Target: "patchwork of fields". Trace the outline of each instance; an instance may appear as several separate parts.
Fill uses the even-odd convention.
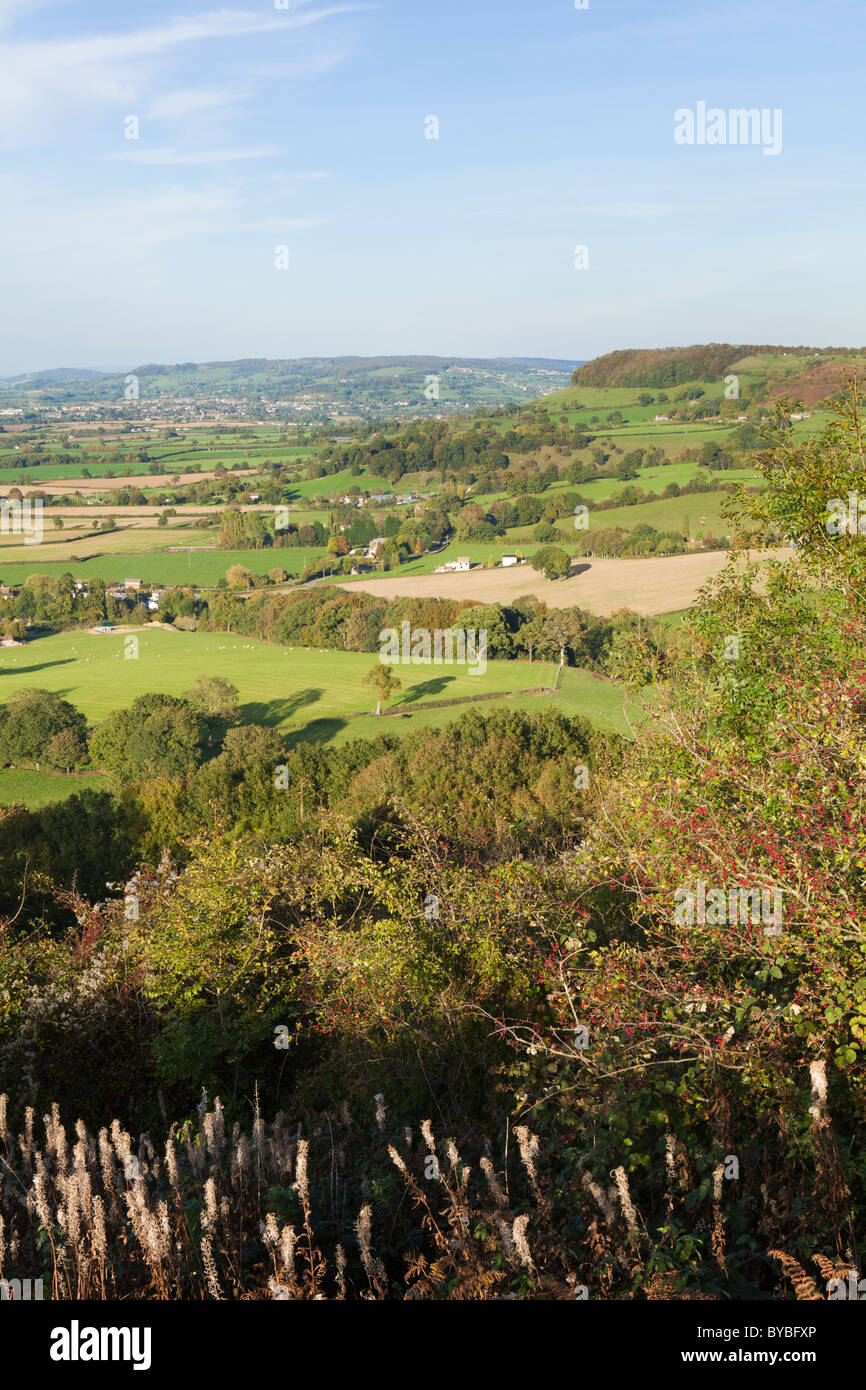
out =
[[[0,534],[0,583],[17,587],[32,573],[119,582],[134,577],[149,585],[214,589],[235,564],[261,576],[282,569],[291,582],[323,554],[324,547],[217,550],[220,515],[228,503],[273,514],[272,503],[250,505],[250,495],[283,496],[294,527],[315,522],[334,535],[357,514],[339,505],[343,493],[415,493],[449,514],[454,536],[461,506],[516,498],[508,476],[509,491],[483,491],[484,469],[446,479],[446,469],[412,460],[413,442],[391,480],[356,464],[325,475],[329,446],[351,443],[325,429],[296,432],[274,425],[156,428],[126,424],[104,428],[7,429],[0,440],[0,495],[37,488],[45,500],[43,541],[26,547],[18,534]],[[374,655],[287,648],[232,636],[175,631],[149,626],[137,629],[139,658],[125,660],[123,636],[65,632],[0,651],[1,688],[8,694],[32,686],[54,689],[79,707],[92,725],[147,690],[183,694],[200,675],[221,675],[238,687],[246,720],[286,728],[292,739],[332,744],[380,733],[441,727],[467,707],[439,702],[491,696],[521,710],[554,706],[627,736],[644,713],[617,686],[581,670],[562,669],[555,694],[536,693],[554,682],[557,667],[544,663],[490,662],[484,675],[470,676],[465,667],[397,668],[402,686],[381,718],[369,713],[376,700],[363,679],[375,661]],[[545,475],[537,489],[543,501],[565,491],[577,492],[589,505],[589,529],[650,527],[696,540],[729,534],[727,485],[761,486],[760,474],[748,467],[710,472],[699,467],[697,451],[707,442],[730,448],[735,420],[656,421],[655,416],[682,403],[692,386],[668,397],[672,405],[639,403],[642,392],[632,387],[580,385],[546,397],[550,423],[588,430],[614,472],[622,455],[641,448],[655,459],[629,479],[609,475],[576,484],[568,480],[598,466],[598,448],[570,446],[548,429],[540,446],[508,447],[513,471]],[[575,605],[603,617],[624,608],[674,624],[729,559],[725,550],[646,558],[578,558],[570,578],[552,583],[527,565],[496,567],[509,551],[530,557],[539,547],[532,525],[522,525],[495,541],[453,541],[412,557],[385,573],[322,580],[384,597],[437,597],[506,604],[533,594],[554,609]],[[0,804],[21,800],[32,807],[104,782],[98,773],[72,777],[32,771],[0,770]],[[597,506],[628,486],[661,494],[671,483],[683,488],[700,476],[714,489],[599,511]],[[738,364],[744,390],[773,370],[792,375],[801,359],[755,357]],[[483,419],[487,440],[496,441],[533,417],[522,412]],[[828,418],[816,389],[810,418],[796,422],[795,432],[814,435]],[[577,537],[571,515],[554,522],[561,547],[575,558]],[[697,398],[723,407],[723,382],[694,383]],[[148,498],[145,506],[113,506],[113,495],[132,485]],[[463,573],[433,574],[437,566],[466,555],[475,568]],[[446,437],[477,433],[482,421],[451,419]],[[391,535],[388,510],[369,501],[376,533]],[[107,515],[118,523],[113,532],[98,529]],[[173,512],[162,527],[155,524],[171,501]],[[330,467],[352,459],[332,452]],[[400,511],[410,521],[415,502]]]

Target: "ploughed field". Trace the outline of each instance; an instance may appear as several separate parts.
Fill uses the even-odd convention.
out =
[[[527,563],[510,567],[441,574],[410,574],[408,564],[399,574],[353,580],[344,585],[392,600],[398,597],[468,599],[481,604],[499,603],[507,605],[524,595],[534,595],[553,608],[578,606],[599,616],[608,616],[625,607],[643,616],[655,616],[691,607],[703,585],[720,574],[730,558],[727,552],[717,551],[648,558],[577,558],[573,565],[577,572],[564,579],[549,581]],[[791,552],[785,548],[765,553],[769,558],[788,559]],[[462,549],[471,556],[471,546]]]

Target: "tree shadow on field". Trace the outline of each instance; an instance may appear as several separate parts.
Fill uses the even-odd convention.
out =
[[[290,750],[302,745],[323,745],[330,742],[346,727],[347,721],[341,718],[323,718],[313,720],[299,728],[288,732],[285,737],[286,746]]]
[[[449,675],[429,679],[410,688],[396,703],[396,707],[400,707],[417,702],[426,698],[431,698],[442,693],[457,677]]]
[[[48,669],[52,667],[68,664],[76,664],[79,658],[73,657],[68,657],[39,663],[24,667],[11,666],[3,668],[10,674],[21,675],[26,675]]]
[[[290,721],[299,710],[307,706],[316,704],[325,693],[322,688],[309,687],[284,697],[265,702],[245,703],[240,707],[246,722],[270,726]]]
[[[588,563],[580,563],[571,567],[566,577],[567,578],[575,577],[591,569],[591,565]]]

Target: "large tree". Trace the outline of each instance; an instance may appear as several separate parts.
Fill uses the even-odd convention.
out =
[[[165,694],[150,693],[137,698],[129,708],[116,711],[93,732],[90,755],[96,764],[131,780],[189,775],[200,762],[207,735],[203,720],[185,699]]]
[[[543,573],[547,579],[552,580],[564,577],[568,574],[571,566],[571,560],[567,553],[559,547],[553,546],[546,546],[539,550],[530,559],[530,563],[537,572]]]
[[[46,759],[46,751],[57,736],[64,733],[69,735],[62,746],[64,758],[70,758],[70,766],[83,761],[86,756],[86,721],[84,715],[71,704],[50,690],[31,689],[18,692],[0,712],[0,759],[8,763],[40,766]]]
[[[372,686],[377,696],[377,706],[375,712],[377,716],[382,714],[382,705],[390,700],[402,684],[394,675],[391,665],[376,663],[364,679],[364,683]]]

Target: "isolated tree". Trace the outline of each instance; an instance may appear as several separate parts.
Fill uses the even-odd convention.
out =
[[[377,662],[364,679],[364,683],[372,686],[377,695],[376,715],[381,716],[383,703],[387,703],[402,685],[399,679],[395,677],[391,666]]]
[[[558,579],[567,575],[571,567],[571,560],[567,553],[559,547],[553,546],[546,546],[541,549],[531,558],[530,562],[534,570],[542,573],[550,580]]]

